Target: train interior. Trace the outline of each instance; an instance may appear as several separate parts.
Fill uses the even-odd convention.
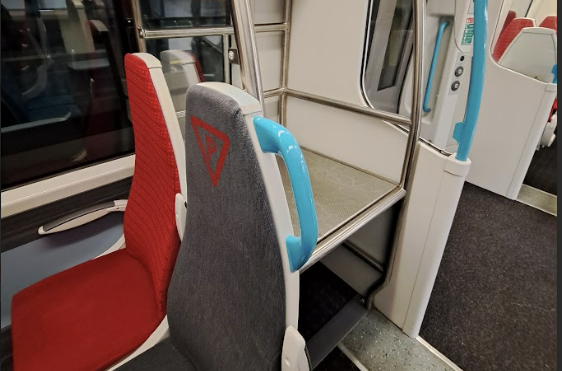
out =
[[[1,73],[1,317],[0,370],[278,370],[289,371],[462,370],[548,370],[557,368],[557,226],[557,4],[552,0],[356,0],[2,0]]]

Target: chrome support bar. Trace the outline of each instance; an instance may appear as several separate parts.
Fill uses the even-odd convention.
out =
[[[262,84],[255,32],[249,0],[231,0],[232,8],[232,15],[234,26],[236,40],[240,62],[241,78],[243,86],[249,94],[258,99],[262,107],[262,111],[265,117],[263,88]]]
[[[424,36],[425,18],[426,4],[425,0],[413,0],[414,4],[414,33],[413,88],[413,97],[412,102],[411,121],[412,125],[410,129],[401,178],[400,185],[409,191],[410,188],[410,180],[414,161],[414,157],[417,151],[419,143],[422,115],[422,104],[423,58]]]
[[[280,96],[284,95],[285,89],[281,88],[276,88],[278,89],[273,89],[265,91],[264,94],[264,98],[268,98],[278,96]]]
[[[337,246],[343,242],[350,236],[370,221],[376,216],[381,214],[406,196],[406,191],[398,186],[393,190],[382,198],[376,201],[362,212],[357,215],[351,220],[322,240],[317,245],[311,257],[299,271],[301,273],[319,261]]]
[[[144,31],[142,27],[142,18],[140,8],[140,0],[131,0],[132,9],[134,26],[136,30],[135,34],[135,38],[137,42],[137,45],[139,49],[139,52],[146,52],[146,44],[143,39],[144,35]]]
[[[230,40],[230,36],[226,34],[223,34],[222,36],[223,52],[222,50],[223,58],[224,83],[230,84],[231,83],[230,68],[229,51],[230,43],[229,45]]]
[[[426,0],[414,0],[414,47],[413,90],[413,99],[411,117],[412,126],[409,133],[408,142],[401,177],[400,186],[407,190],[411,190],[412,171],[417,154],[420,138],[420,131],[422,111],[422,104],[423,56],[424,36],[423,34],[425,23]],[[387,286],[392,278],[397,251],[397,246],[400,241],[400,236],[404,227],[406,210],[403,206],[400,211],[394,236],[394,242],[389,255],[387,264],[388,268],[383,283],[367,295],[367,307],[372,310],[375,306],[375,298],[377,294]]]
[[[353,112],[388,121],[392,123],[407,126],[411,126],[411,122],[409,118],[396,114],[372,108],[357,105],[337,100],[308,93],[298,91],[291,89],[285,89],[286,95],[324,105]]]
[[[184,28],[155,30],[142,30],[140,37],[146,39],[161,39],[205,36],[228,35],[233,35],[235,32],[234,27],[230,26],[222,26],[219,27]],[[258,25],[254,26],[257,33],[274,32],[285,32],[287,29],[287,25],[283,22],[278,24]]]
[[[289,62],[290,44],[291,32],[292,10],[292,0],[285,0],[284,21],[287,26],[286,30],[283,37],[282,63],[281,78],[280,85],[282,89],[288,88],[288,76]],[[286,126],[287,100],[287,96],[284,92],[281,96],[279,103],[279,120],[282,126]]]

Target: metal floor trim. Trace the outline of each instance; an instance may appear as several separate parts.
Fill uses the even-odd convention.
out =
[[[419,336],[415,339],[426,348],[450,367],[455,371],[463,371],[462,369],[447,357],[422,338],[422,337]]]
[[[557,195],[551,194],[539,189],[523,184],[519,193],[517,200],[519,202],[537,209],[549,214],[557,217]]]
[[[356,297],[347,304],[323,327],[306,343],[310,358],[311,369],[316,368],[324,359],[345,337],[366,315],[368,311]]]
[[[360,371],[370,371],[358,360],[356,356],[352,353],[341,343],[339,343],[337,347],[347,356]]]

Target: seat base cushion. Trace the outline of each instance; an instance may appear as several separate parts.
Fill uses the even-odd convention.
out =
[[[55,370],[59,371],[74,370],[88,371],[102,369],[114,364],[141,345],[156,328],[162,319],[158,315],[155,295],[150,274],[140,262],[123,250],[115,252],[79,265],[43,280],[23,290],[14,296],[12,307],[12,330],[14,371]]]
[[[170,338],[168,338],[117,369],[117,371],[151,371],[155,370],[164,371],[197,371],[195,367],[190,363],[188,359],[179,352],[173,345]]]

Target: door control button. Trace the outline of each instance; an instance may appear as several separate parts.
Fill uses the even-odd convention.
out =
[[[460,82],[458,81],[454,81],[451,86],[452,91],[456,91],[458,90],[460,86]]]
[[[464,72],[464,68],[461,66],[459,66],[455,71],[455,75],[456,77],[460,77],[463,73]]]

